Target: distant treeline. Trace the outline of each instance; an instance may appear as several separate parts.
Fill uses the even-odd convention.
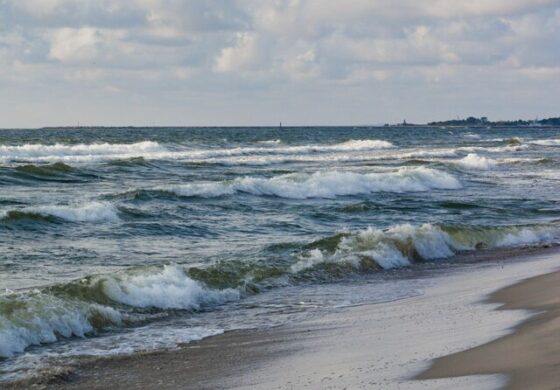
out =
[[[487,117],[482,117],[478,118],[474,117],[467,117],[469,118],[431,122],[427,124],[431,126],[533,126],[537,125],[554,126],[560,126],[560,117],[556,117],[544,119],[527,120],[499,121],[489,121]]]

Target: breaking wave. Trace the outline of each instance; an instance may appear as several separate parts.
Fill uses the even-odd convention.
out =
[[[8,222],[26,219],[46,220],[57,219],[73,222],[116,222],[120,220],[117,209],[113,204],[102,202],[92,202],[86,204],[74,206],[67,205],[27,207],[15,210],[0,212],[0,221]]]
[[[186,148],[180,149],[176,146],[170,148],[153,141],[146,141],[129,144],[112,144],[106,143],[69,145],[65,144],[46,145],[42,144],[8,145],[0,145],[0,160],[5,162],[18,161],[51,162],[55,161],[68,162],[82,162],[124,160],[135,158],[154,159],[199,160],[213,158],[255,155],[285,155],[334,152],[346,152],[385,149],[395,147],[392,143],[382,140],[351,140],[337,144],[304,145],[298,146],[273,146],[280,144],[275,141],[268,146],[260,147],[244,147],[217,149],[198,149]]]
[[[353,233],[341,233],[308,245],[308,250],[301,255],[299,261],[291,266],[291,271],[298,272],[321,265],[347,265],[356,269],[367,268],[387,269],[405,267],[414,262],[445,258],[449,258],[463,251],[516,247],[554,242],[560,238],[560,226],[550,225],[486,227],[466,226],[452,226],[428,224],[417,226],[409,224],[401,224],[385,230],[372,228]]]
[[[180,196],[191,197],[214,197],[244,193],[259,196],[274,196],[295,199],[320,198],[333,198],[337,196],[358,195],[379,192],[420,192],[435,189],[461,189],[461,183],[452,175],[445,172],[424,167],[405,168],[392,172],[361,174],[362,173],[332,171],[318,172],[311,174],[289,174],[268,178],[246,177],[223,182],[194,183],[162,188],[158,189],[172,192]]]
[[[75,282],[27,292],[10,292],[0,295],[0,357],[9,357],[24,351],[28,346],[55,342],[60,339],[71,337],[86,337],[107,328],[129,326],[166,315],[165,309],[196,311],[211,306],[239,299],[239,292],[233,289],[213,290],[187,276],[183,269],[175,265],[167,265],[162,268],[154,268],[89,277]]]
[[[126,156],[139,156],[165,152],[167,150],[156,142],[148,141],[128,144],[112,144],[108,143],[86,144],[78,144],[74,145],[62,144],[47,145],[41,144],[28,144],[16,146],[8,145],[0,145],[0,159],[4,161],[37,161],[41,162],[62,161],[64,162],[85,161],[100,159],[126,158]]]
[[[532,144],[543,146],[560,146],[560,139],[544,139],[540,140],[533,140],[529,142]]]
[[[465,157],[455,162],[460,166],[469,169],[474,169],[487,170],[495,166],[499,163],[497,161],[487,157],[476,155],[478,154],[470,153]]]
[[[264,144],[279,144],[283,142],[279,139],[274,139],[272,140],[267,140],[257,141],[257,143]]]
[[[560,228],[557,224],[489,227],[403,224],[384,229],[370,228],[353,232],[346,231],[303,245],[295,253],[292,246],[286,247],[286,257],[268,257],[266,262],[224,261],[198,268],[194,267],[186,268],[173,264],[160,267],[153,266],[126,270],[110,274],[90,276],[76,281],[28,291],[8,292],[0,295],[0,357],[9,357],[24,351],[28,346],[54,342],[67,337],[86,337],[104,330],[133,326],[173,315],[178,311],[195,312],[240,299],[244,296],[272,287],[327,279],[334,280],[354,273],[369,272],[408,266],[415,262],[449,258],[463,251],[522,246],[553,242],[559,238]]]
[[[460,147],[455,150],[460,151],[471,153],[476,152],[502,153],[507,153],[521,151],[529,148],[529,145],[523,144],[514,143],[512,144],[507,144],[506,146],[502,146],[486,147],[478,146]]]
[[[465,153],[474,154],[481,152],[495,154],[508,153],[525,150],[531,145],[552,146],[560,145],[560,139],[528,140],[524,143],[520,138],[515,137],[507,140],[500,139],[503,145],[497,146],[472,146],[433,148],[418,147],[412,148],[398,148],[390,141],[370,139],[358,139],[332,144],[287,145],[276,139],[259,141],[253,146],[222,148],[211,148],[189,147],[177,144],[165,145],[152,141],[145,141],[128,144],[97,143],[93,144],[52,144],[0,145],[0,162],[9,163],[17,162],[51,163],[47,165],[34,165],[30,164],[18,167],[21,172],[47,176],[59,173],[69,173],[73,168],[66,164],[107,161],[114,165],[147,165],[149,160],[175,160],[196,164],[251,165],[264,165],[291,162],[329,161],[340,162],[448,157],[458,157]]]

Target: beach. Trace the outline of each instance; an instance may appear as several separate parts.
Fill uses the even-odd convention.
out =
[[[263,330],[232,331],[189,344],[175,350],[80,361],[57,372],[46,373],[39,383],[46,388],[76,389],[81,388],[100,389],[107,388],[214,389],[218,388],[261,389],[286,389],[399,388],[410,389],[425,388],[492,389],[505,387],[512,388],[554,389],[558,381],[559,344],[553,335],[558,329],[560,272],[554,272],[560,265],[560,257],[555,249],[546,253],[440,275],[418,296],[389,302],[344,308],[339,311],[294,324]]]
[[[510,379],[506,387],[510,389],[558,389],[560,385],[560,341],[558,337],[560,330],[560,271],[531,278],[493,293],[489,301],[501,304],[499,310],[529,310],[535,312],[533,316],[516,327],[514,333],[484,345],[462,352],[437,359],[432,367],[417,377],[422,379],[485,374],[500,372],[508,375]]]
[[[560,0],[472,1],[306,1],[0,0],[0,389],[255,389],[560,389],[559,328],[560,298],[560,120],[557,95],[560,88]]]

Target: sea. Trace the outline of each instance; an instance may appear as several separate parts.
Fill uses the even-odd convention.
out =
[[[0,129],[0,382],[37,375],[50,367],[80,358],[111,356],[172,348],[234,329],[254,329],[277,326],[348,306],[384,302],[422,294],[422,287],[432,274],[457,267],[466,268],[519,251],[556,246],[560,237],[560,128],[550,127],[365,127],[87,128]]]

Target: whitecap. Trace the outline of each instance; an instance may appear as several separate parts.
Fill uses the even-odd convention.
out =
[[[497,161],[490,158],[478,155],[474,153],[470,153],[462,159],[455,161],[456,164],[462,167],[469,169],[474,169],[487,170],[497,165]]]
[[[332,198],[339,196],[366,194],[378,192],[419,192],[437,189],[447,189],[451,190],[461,188],[461,183],[452,175],[445,172],[424,167],[409,168],[405,167],[392,172],[374,173],[365,174],[352,172],[334,171],[321,171],[310,174],[289,174],[269,178],[247,177],[239,178],[232,181],[197,183],[158,188],[161,190],[171,191],[181,196],[189,196],[212,197],[245,193],[258,196],[274,196],[295,199],[318,198]]]
[[[559,146],[560,144],[560,139],[542,139],[540,140],[533,140],[529,142],[532,144],[543,146]]]
[[[38,214],[45,216],[51,216],[72,222],[117,222],[120,220],[117,209],[114,205],[104,202],[92,202],[80,205],[56,205],[29,207],[19,211]]]
[[[176,309],[197,310],[204,306],[219,304],[239,299],[239,291],[234,289],[218,290],[211,290],[186,275],[183,269],[175,265],[166,265],[160,272],[152,273],[126,274],[121,275],[117,278],[113,277],[103,277],[104,292],[111,300],[131,306],[143,308],[154,307],[161,309]]]
[[[186,275],[183,269],[176,265],[167,265],[161,268],[154,268],[125,271],[114,274],[100,275],[74,282],[69,290],[60,287],[72,295],[57,296],[47,291],[34,290],[0,295],[0,307],[8,306],[15,308],[7,312],[0,312],[0,357],[10,357],[25,350],[28,346],[56,342],[62,338],[77,337],[85,337],[96,333],[100,326],[123,326],[128,323],[144,321],[147,315],[137,315],[118,306],[101,305],[93,302],[101,296],[111,301],[134,308],[155,308],[161,310],[172,309],[195,310],[240,299],[239,291],[234,289],[215,290],[208,287]]]

